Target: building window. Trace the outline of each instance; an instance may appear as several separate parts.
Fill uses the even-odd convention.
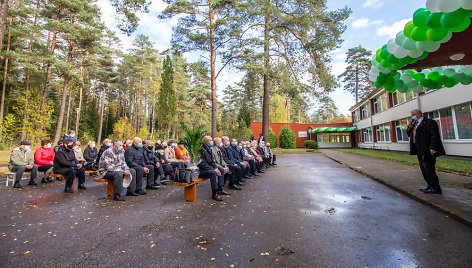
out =
[[[372,143],[372,128],[365,128],[367,129],[363,129],[362,132],[365,144],[366,143]]]
[[[329,143],[349,143],[350,141],[350,133],[324,133],[322,134],[318,134],[318,142]]]
[[[377,114],[381,112],[381,105],[379,97],[377,97],[373,99],[373,101],[374,113]]]
[[[353,116],[353,122],[355,123],[359,122],[359,112],[358,111],[354,111]]]
[[[409,141],[409,138],[407,134],[407,127],[409,120],[405,119],[401,120],[395,121],[395,125],[397,138],[397,141]]]
[[[441,109],[439,111],[440,117],[440,121],[442,136],[443,139],[456,139],[455,134],[453,118],[452,111],[451,107],[447,108]]]
[[[405,93],[405,102],[407,102],[415,98],[416,98],[416,93],[413,92],[413,91],[409,91],[411,92]]]
[[[461,104],[463,105],[458,105],[454,107],[458,133],[459,139],[472,139],[472,124],[471,109],[470,104]]]
[[[389,142],[391,141],[390,134],[390,126],[386,124],[382,124],[384,125],[379,125],[376,129],[376,133],[377,141],[380,142]]]
[[[382,111],[386,111],[388,108],[388,93],[385,93],[380,96],[380,100],[382,108]]]

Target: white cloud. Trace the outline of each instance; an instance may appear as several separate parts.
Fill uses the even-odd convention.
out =
[[[352,22],[352,26],[355,28],[360,29],[358,28],[363,28],[369,26],[369,19],[367,18],[359,18],[361,19],[357,19]]]
[[[391,38],[395,37],[397,33],[401,31],[404,27],[406,23],[410,21],[410,19],[406,19],[395,22],[393,25],[389,26],[384,26],[380,27],[377,31],[377,34],[380,36],[385,36],[389,38]]]
[[[384,4],[382,0],[367,0],[363,3],[363,6],[364,8],[369,7],[373,7],[371,8],[377,9],[383,6],[383,4]]]

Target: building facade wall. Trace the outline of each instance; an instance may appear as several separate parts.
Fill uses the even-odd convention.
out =
[[[405,151],[409,151],[409,142],[398,139],[395,134],[397,133],[395,124],[400,120],[408,119],[410,116],[410,111],[414,109],[420,109],[426,116],[430,116],[434,114],[439,110],[447,110],[451,109],[454,118],[450,124],[454,124],[455,135],[454,139],[443,138],[443,143],[448,155],[468,156],[472,157],[472,138],[459,138],[457,133],[459,128],[455,112],[456,107],[461,106],[461,107],[468,106],[472,115],[472,85],[462,85],[460,84],[451,88],[444,88],[417,95],[415,98],[401,104],[394,106],[390,103],[389,108],[382,112],[370,116],[366,118],[355,120],[354,124],[358,129],[356,135],[359,148],[369,148],[385,150]],[[354,119],[361,110],[360,108],[366,103],[373,105],[372,100],[386,91],[380,90],[368,98],[364,99],[351,109]],[[379,126],[390,126],[390,141],[378,141],[376,135]],[[370,127],[373,133],[372,142],[366,142],[364,136],[364,131]],[[441,120],[437,120],[438,124],[441,126]],[[470,131],[467,127],[465,131]],[[471,127],[469,122],[468,127]],[[374,111],[372,106],[372,113]]]

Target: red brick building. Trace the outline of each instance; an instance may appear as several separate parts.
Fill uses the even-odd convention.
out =
[[[355,142],[354,131],[346,132],[332,131],[328,129],[325,131],[321,128],[329,128],[333,129],[338,128],[347,128],[353,126],[352,122],[347,123],[316,124],[281,123],[270,123],[270,127],[278,137],[283,127],[288,125],[295,134],[296,136],[296,147],[300,148],[304,147],[304,141],[309,139],[317,141],[321,149],[322,148],[350,147],[354,147],[356,146]],[[251,130],[257,139],[262,132],[262,122],[251,122]],[[308,133],[308,129],[319,130],[315,133]]]

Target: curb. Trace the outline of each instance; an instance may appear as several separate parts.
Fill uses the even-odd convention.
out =
[[[330,159],[336,162],[349,168],[354,171],[375,181],[382,184],[411,198],[439,211],[469,226],[472,226],[472,218],[466,217],[454,212],[449,209],[437,204],[430,202],[419,197],[393,184],[388,183],[384,180],[380,178],[367,173],[361,170],[351,166],[321,152],[325,156]]]

